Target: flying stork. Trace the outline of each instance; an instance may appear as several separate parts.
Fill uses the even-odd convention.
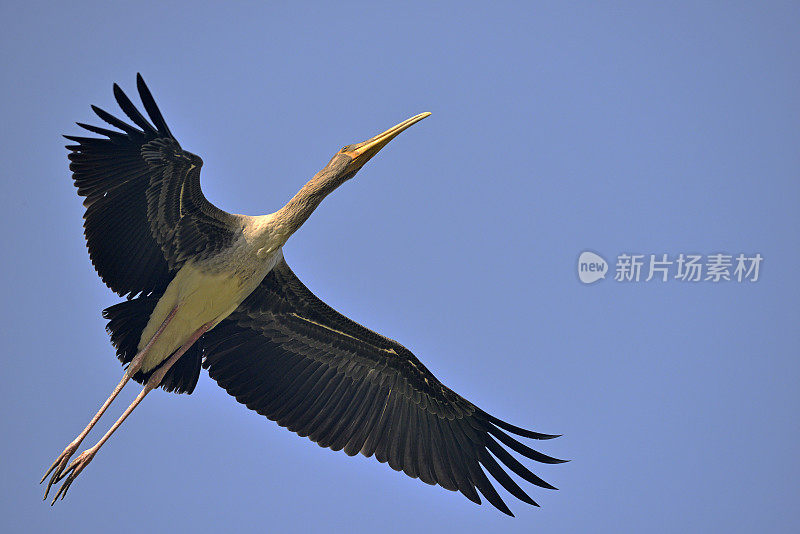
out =
[[[51,503],[62,497],[106,441],[150,391],[159,387],[169,392],[192,393],[202,369],[240,403],[321,446],[350,455],[362,453],[426,483],[459,492],[480,505],[479,492],[500,511],[513,516],[488,477],[487,473],[519,500],[537,505],[504,469],[539,487],[556,489],[523,466],[507,449],[542,463],[562,462],[530,448],[508,434],[539,440],[557,437],[520,428],[489,414],[443,385],[406,347],[351,320],[322,302],[298,280],[283,258],[282,247],[327,195],[353,176],[394,137],[431,114],[419,114],[366,141],[343,147],[282,209],[264,216],[231,215],[208,202],[200,188],[201,158],[183,149],[168,127],[141,75],[137,75],[137,88],[149,121],[115,83],[112,89],[117,102],[132,125],[93,105],[94,113],[116,130],[80,123],[80,127],[102,137],[67,136],[71,174],[79,196],[85,197],[84,232],[91,262],[106,285],[125,300],[102,311],[117,357],[126,367],[122,379],[88,425],[55,460],[41,481],[50,476],[44,499],[55,482],[64,481]],[[142,391],[99,441],[69,462],[78,447],[130,379],[144,385]]]

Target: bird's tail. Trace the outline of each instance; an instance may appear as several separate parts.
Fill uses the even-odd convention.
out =
[[[106,326],[106,331],[111,335],[111,343],[115,347],[118,359],[125,365],[129,364],[137,353],[141,336],[159,299],[160,295],[148,295],[124,301],[103,310],[103,317],[109,320]],[[186,352],[169,370],[164,377],[159,387],[169,392],[184,393],[191,394],[195,387],[198,379],[201,365],[203,339],[201,338],[190,347]],[[135,381],[144,384],[150,376],[159,366],[146,372],[137,372],[132,377]]]

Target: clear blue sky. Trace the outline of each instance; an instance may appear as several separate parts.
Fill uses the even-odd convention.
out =
[[[0,42],[4,239],[2,329],[0,528],[3,532],[141,532],[144,527],[173,532],[318,531],[326,527],[354,532],[797,532],[800,527],[800,439],[798,239],[800,188],[800,11],[795,3],[669,4],[515,4],[407,3],[392,9],[364,4],[199,7],[197,2],[71,3],[3,2]],[[204,158],[203,185],[209,199],[228,211],[261,215],[279,208],[340,146],[365,139],[419,111],[434,115],[401,135],[323,205],[285,247],[286,260],[309,287],[339,311],[407,345],[442,381],[488,411],[522,426],[565,436],[541,444],[541,451],[573,462],[534,469],[561,491],[530,489],[538,510],[505,496],[517,519],[393,472],[382,463],[321,449],[238,404],[203,373],[193,396],[152,393],[78,479],[65,500],[52,509],[41,501],[43,470],[83,426],[121,376],[99,311],[119,300],[95,276],[83,244],[80,201],[72,187],[61,133],[78,133],[73,121],[97,122],[88,104],[114,109],[112,82],[133,93],[136,71],[142,71],[180,144]],[[583,250],[595,251],[614,264],[617,254],[762,254],[758,282],[614,282],[579,283],[575,262]],[[137,392],[132,386],[109,413],[107,425]]]

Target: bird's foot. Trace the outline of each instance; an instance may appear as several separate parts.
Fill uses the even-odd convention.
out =
[[[53,463],[41,479],[40,484],[52,473],[52,475],[48,483],[43,500],[46,500],[50,490],[53,484],[62,478],[62,474],[67,466],[70,459],[80,445],[81,441],[82,440],[76,439],[68,445],[60,455]]]
[[[65,471],[55,480],[56,482],[64,478],[66,479],[61,486],[51,502],[51,507],[59,498],[63,499],[72,483],[85,467],[89,464],[96,454],[99,447],[96,446],[86,450],[77,457],[73,461]]]

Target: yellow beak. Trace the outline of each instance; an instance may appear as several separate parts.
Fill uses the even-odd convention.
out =
[[[366,141],[350,146],[348,150],[343,153],[349,156],[353,159],[353,163],[360,167],[370,159],[393,139],[405,130],[414,124],[431,115],[430,111],[419,114],[404,121],[376,136]]]

